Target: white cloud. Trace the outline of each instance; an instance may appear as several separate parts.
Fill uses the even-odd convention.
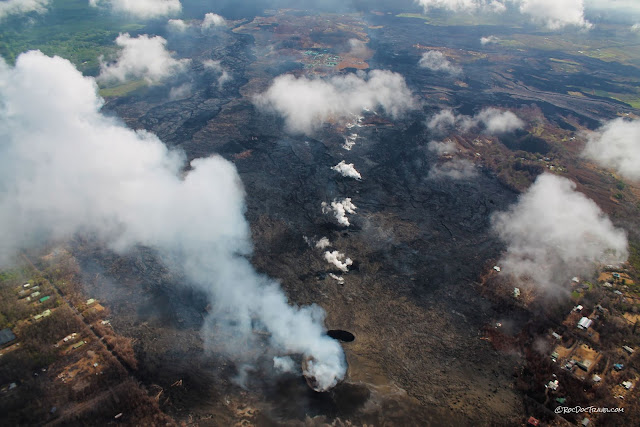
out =
[[[480,41],[483,46],[489,44],[497,43],[501,40],[497,37],[492,35],[484,37],[481,37]]]
[[[254,102],[262,110],[274,112],[284,117],[286,127],[290,132],[310,134],[319,126],[331,118],[344,119],[359,114],[364,108],[373,109],[380,107],[392,117],[396,117],[417,106],[403,77],[399,74],[388,71],[375,70],[368,73],[350,74],[343,76],[336,76],[326,79],[311,79],[304,77],[297,78],[289,74],[276,77],[267,91],[255,97]]]
[[[359,180],[362,178],[360,173],[356,170],[353,163],[348,164],[343,160],[333,167],[331,169],[341,174],[342,176]]]
[[[626,261],[628,255],[626,234],[623,230],[615,228],[610,220],[593,201],[580,192],[575,191],[576,185],[568,179],[549,174],[542,174],[508,211],[495,214],[492,220],[492,229],[507,245],[506,251],[498,263],[502,268],[502,273],[512,275],[517,282],[530,282],[547,289],[553,289],[575,276],[585,275],[593,271],[596,264],[615,264]]]
[[[597,131],[589,134],[587,138],[587,143],[583,155],[595,161],[602,166],[608,168],[612,168],[625,177],[632,180],[640,181],[640,120],[635,120],[631,121],[618,118],[607,123]]]
[[[349,258],[345,259],[345,255],[337,251],[331,251],[333,252],[326,251],[324,255],[325,260],[330,264],[334,265],[337,268],[343,272],[348,272],[348,267],[352,265],[353,261]]]
[[[532,21],[545,26],[550,29],[555,30],[570,26],[589,29],[593,25],[584,19],[585,7],[584,0],[414,0],[424,8],[425,13],[432,9],[443,9],[458,12],[474,13],[480,12],[503,13],[512,6],[521,13],[529,17]]]
[[[315,245],[316,248],[320,249],[324,249],[330,246],[331,244],[328,238],[326,237],[322,237]]]
[[[219,74],[217,82],[219,88],[223,88],[224,84],[232,80],[231,76],[222,66],[220,61],[216,61],[209,59],[203,61],[204,68]]]
[[[447,178],[457,180],[467,179],[477,175],[477,171],[475,165],[467,159],[455,158],[453,159],[436,165],[430,169],[428,177],[430,179],[440,179]]]
[[[202,30],[207,30],[216,27],[226,26],[226,22],[223,17],[214,13],[207,13],[204,17],[203,21],[201,25]]]
[[[315,305],[303,307],[291,306],[278,283],[256,272],[248,259],[252,249],[250,228],[244,217],[245,207],[243,186],[234,165],[218,156],[193,160],[187,166],[184,153],[168,149],[153,133],[130,130],[118,120],[101,113],[103,101],[97,94],[98,86],[93,78],[85,77],[68,61],[58,57],[50,58],[36,51],[19,55],[13,68],[0,59],[0,152],[0,263],[6,265],[18,251],[85,233],[99,239],[116,251],[124,252],[140,245],[152,248],[166,266],[210,298],[211,310],[202,331],[207,347],[226,352],[233,361],[251,363],[250,355],[262,352],[248,351],[246,347],[265,339],[252,333],[256,318],[268,333],[272,350],[283,354],[298,354],[315,361],[311,368],[320,389],[328,389],[344,377],[347,368],[341,346],[325,334],[323,310]]]
[[[120,34],[115,43],[122,48],[116,61],[110,64],[101,61],[101,72],[97,80],[105,82],[144,78],[150,83],[157,83],[183,71],[190,64],[190,59],[175,59],[172,54],[166,48],[167,41],[159,36],[150,37],[145,34],[132,39],[128,33]]]
[[[170,19],[167,23],[169,30],[176,32],[185,32],[190,28],[190,24],[186,23],[184,20],[180,19]]]
[[[484,109],[475,116],[475,120],[483,124],[487,133],[492,134],[501,134],[515,131],[515,130],[523,128],[525,123],[512,112],[500,110],[496,108],[490,107]]]
[[[441,142],[433,140],[427,144],[427,148],[431,151],[436,153],[439,155],[452,154],[456,153],[456,145],[453,141],[449,140]]]
[[[449,74],[453,76],[458,76],[462,74],[462,68],[454,65],[446,58],[442,52],[431,50],[424,53],[419,61],[419,66],[436,72],[441,72]]]
[[[633,32],[640,33],[640,23],[636,23],[631,26],[630,29]]]
[[[0,2],[0,20],[8,16],[13,15],[25,14],[30,12],[45,13],[50,2],[50,0],[4,0]]]
[[[427,128],[443,133],[454,128],[458,129],[463,132],[467,132],[476,127],[482,128],[485,133],[494,135],[508,133],[524,127],[525,123],[517,116],[513,112],[492,107],[489,107],[482,110],[474,116],[457,115],[450,109],[443,110],[436,114],[427,121]]]
[[[151,19],[178,14],[182,10],[182,6],[179,0],[89,0],[89,4],[94,7],[104,6],[110,8],[115,12],[129,14],[136,17],[144,19]]]
[[[352,203],[351,198],[346,198],[341,201],[334,200],[331,204],[325,203],[327,202],[322,202],[322,211],[324,214],[333,213],[333,214],[340,225],[345,226],[345,227],[350,225],[350,222],[346,214],[355,214],[357,207]]]
[[[519,8],[522,13],[530,16],[534,22],[538,22],[553,30],[557,30],[569,26],[574,26],[588,29],[592,27],[592,24],[585,20],[584,11],[584,0],[519,0],[520,6]]]

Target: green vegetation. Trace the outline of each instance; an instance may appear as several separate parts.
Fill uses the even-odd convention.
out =
[[[139,79],[114,86],[100,89],[99,94],[103,97],[117,97],[127,95],[139,90],[147,87],[147,82],[143,79]]]
[[[140,24],[89,6],[87,0],[53,0],[47,14],[5,20],[0,27],[0,56],[4,57],[8,62],[13,63],[19,54],[26,51],[37,49],[48,55],[57,55],[68,59],[86,74],[96,74],[99,69],[99,56],[113,54],[116,49],[113,42],[120,32],[135,32],[141,30],[144,26]]]
[[[429,15],[425,15],[413,13],[402,13],[395,16],[401,18],[421,19],[425,21],[425,24],[439,26],[457,26],[500,25],[505,27],[506,21],[498,14],[490,14],[482,15],[467,13],[451,13],[435,11],[430,11]],[[516,25],[511,25],[512,27],[516,27]]]

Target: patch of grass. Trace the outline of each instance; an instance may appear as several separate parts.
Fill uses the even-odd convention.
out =
[[[145,79],[133,80],[135,81],[128,82],[115,86],[111,87],[101,88],[99,91],[100,96],[105,97],[119,97],[127,95],[132,93],[143,88],[147,87],[147,83]]]
[[[110,12],[90,7],[86,0],[52,0],[47,13],[42,15],[32,14],[3,21],[0,27],[0,55],[12,64],[20,53],[30,50],[40,50],[47,55],[57,55],[69,60],[86,74],[95,75],[99,70],[99,55],[109,55],[115,52],[114,39],[122,32],[135,32],[143,29],[144,25],[125,17],[112,15]]]

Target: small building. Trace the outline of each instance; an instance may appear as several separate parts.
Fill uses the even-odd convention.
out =
[[[557,399],[556,397],[556,402],[560,404],[562,404],[566,403],[566,398],[562,397],[558,397]]]
[[[582,421],[581,424],[583,427],[587,427],[590,423],[590,419],[585,417]]]
[[[625,381],[624,383],[623,381],[621,385],[627,390],[629,390],[633,387],[633,383],[630,381]]]
[[[32,284],[27,283],[23,285],[24,290],[25,289],[30,287],[31,285]]]
[[[81,347],[87,343],[83,340],[84,341],[80,341],[72,346],[73,349],[76,349]]]
[[[0,349],[16,340],[16,337],[14,333],[8,328],[0,330]]]
[[[580,282],[580,279],[577,277],[573,277],[571,280],[573,281],[571,282],[578,283]]]
[[[86,302],[86,305],[91,305],[96,302],[96,300],[92,298],[90,300],[89,298]]]
[[[595,383],[599,383],[602,379],[599,375],[595,374],[594,374],[592,378],[593,382]]]
[[[632,355],[633,354],[635,350],[630,347],[625,345],[621,348],[630,355]]]
[[[520,298],[518,297],[522,294],[521,293],[520,289],[516,287],[515,289],[514,287],[513,294],[515,298]]]
[[[585,330],[592,326],[593,322],[592,320],[586,317],[582,317],[577,326],[580,329]]]
[[[535,427],[538,427],[540,423],[540,421],[532,416],[528,419],[527,424],[527,425]]]
[[[624,365],[619,363],[618,364],[614,364],[613,367],[616,371],[621,371],[624,367]]]
[[[559,357],[559,353],[555,351],[551,354],[551,358],[555,363]]]
[[[50,299],[50,296],[46,296],[39,299],[40,304],[41,303],[45,303],[44,302]]]
[[[562,338],[563,337],[555,332],[553,332],[552,335],[553,338],[557,340],[561,340]]]
[[[549,381],[549,382],[546,387],[554,391],[558,390],[559,382],[558,380],[553,380],[555,381]]]
[[[583,310],[583,306],[581,305],[576,305],[578,306],[574,307],[573,311],[580,312]]]
[[[501,270],[502,269],[498,266],[494,266],[493,268],[496,272],[500,272]]]

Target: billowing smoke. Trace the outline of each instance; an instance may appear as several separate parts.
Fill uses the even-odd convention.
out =
[[[492,44],[497,43],[501,40],[497,37],[492,35],[484,37],[481,37],[480,41],[483,46],[488,44]]]
[[[249,226],[244,217],[245,208],[243,187],[234,165],[218,156],[192,160],[188,172],[183,152],[168,149],[156,136],[148,132],[131,130],[119,121],[100,112],[103,101],[97,94],[98,86],[93,78],[85,77],[67,60],[33,51],[18,56],[14,68],[0,60],[0,229],[3,237],[0,243],[0,260],[4,265],[20,249],[40,246],[44,242],[65,240],[79,233],[92,235],[120,253],[139,245],[153,248],[166,265],[211,297],[211,312],[202,335],[216,351],[231,352],[238,361],[249,355],[237,352],[242,345],[268,338],[253,332],[256,327],[268,332],[271,349],[279,354],[300,354],[315,361],[307,374],[314,376],[319,389],[328,389],[344,377],[346,369],[343,351],[338,343],[325,335],[324,312],[319,306],[291,307],[278,283],[256,272],[248,259],[252,250]],[[212,335],[209,328],[219,331],[220,335]]]
[[[277,113],[285,119],[285,124],[289,132],[310,134],[330,118],[341,119],[349,118],[358,114],[364,109],[372,110],[379,107],[393,117],[397,117],[408,110],[416,107],[416,103],[403,77],[397,73],[381,70],[374,70],[368,73],[350,74],[342,76],[334,76],[327,79],[301,77],[297,78],[289,74],[278,76],[265,92],[255,97],[254,102],[256,106],[266,111]]]
[[[166,40],[159,36],[150,37],[146,34],[133,38],[127,33],[118,35],[115,43],[122,48],[116,61],[112,63],[107,63],[101,60],[101,72],[97,79],[102,82],[125,81],[129,79],[138,79],[143,78],[150,83],[158,83],[174,75],[184,71],[190,62],[190,59],[175,59],[170,51],[166,49]]]
[[[423,6],[425,13],[432,9],[442,9],[459,12],[475,13],[479,12],[492,13],[504,13],[507,9],[512,8],[527,16],[534,22],[545,26],[549,29],[555,30],[570,26],[587,29],[593,27],[585,18],[585,0],[415,0],[419,5]]]
[[[640,120],[636,120],[630,121],[619,118],[608,122],[597,131],[588,135],[587,142],[583,155],[593,160],[603,167],[612,168],[626,178],[637,181],[640,180]]]
[[[452,76],[458,76],[462,74],[462,68],[453,64],[446,58],[442,52],[431,50],[424,53],[418,63],[420,67],[433,71],[446,73]]]
[[[576,184],[568,179],[545,173],[540,176],[509,210],[495,214],[492,219],[492,229],[508,247],[500,262],[503,274],[508,274],[521,285],[528,283],[532,283],[547,290],[553,290],[569,280],[573,277],[593,272],[598,264],[617,264],[625,261],[628,255],[626,234],[623,230],[615,228],[611,221],[592,200],[576,190]]]
[[[338,251],[327,251],[323,254],[325,259],[328,263],[333,265],[341,271],[344,272],[348,272],[348,267],[353,264],[353,261]]]
[[[218,80],[217,78],[218,87],[221,88],[225,85],[224,84],[232,80],[231,76],[222,66],[220,61],[210,60],[212,59],[208,59],[203,61],[203,66],[204,64],[205,69],[218,74]]]
[[[94,7],[108,7],[115,12],[128,14],[143,19],[151,19],[178,14],[182,10],[182,6],[179,0],[89,0],[89,4]]]
[[[329,204],[323,201],[321,205],[322,209],[322,212],[326,214],[333,213],[336,219],[339,224],[346,227],[350,225],[350,222],[346,214],[355,214],[357,207],[352,203],[351,198],[346,198],[341,201],[335,200]]]
[[[0,20],[8,16],[28,13],[32,12],[41,13],[45,13],[50,2],[50,0],[4,0],[0,2]]]
[[[458,115],[451,110],[443,110],[435,115],[427,121],[427,128],[443,133],[455,128],[463,132],[467,132],[474,128],[482,128],[484,133],[495,135],[500,134],[508,133],[524,127],[524,122],[517,116],[513,112],[501,110],[493,107],[489,107],[482,110],[474,116]]]
[[[433,179],[438,179],[447,178],[457,180],[467,179],[476,176],[477,174],[476,166],[470,161],[466,159],[455,158],[453,159],[436,165],[431,168],[429,172],[428,178]]]
[[[274,367],[277,371],[284,373],[291,373],[297,370],[295,362],[288,356],[278,357],[273,357]]]
[[[341,162],[331,168],[333,170],[341,174],[342,176],[359,180],[362,178],[360,173],[356,169],[353,163],[347,164],[343,159]]]

